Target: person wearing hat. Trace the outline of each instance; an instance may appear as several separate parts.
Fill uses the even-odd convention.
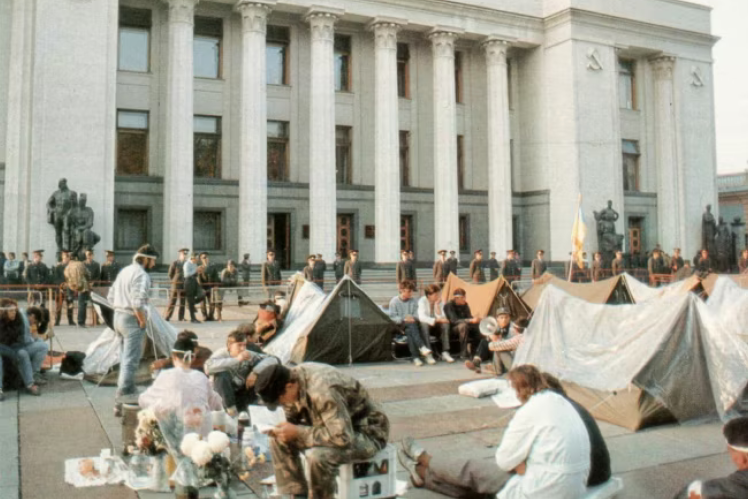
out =
[[[198,255],[193,252],[188,260],[183,264],[184,288],[184,292],[191,323],[201,323],[196,318],[197,311],[196,304],[205,300],[205,295],[198,282]]]
[[[317,254],[314,262],[313,269],[313,279],[315,283],[322,290],[324,290],[324,278],[327,266],[323,258],[322,254]]]
[[[471,262],[469,268],[469,275],[473,283],[483,283],[486,281],[482,258],[482,250],[479,249],[474,251],[474,258]]]
[[[438,256],[439,255],[433,266],[433,277],[434,283],[443,284],[447,279],[450,272],[450,267],[447,261],[446,257],[447,251],[442,249],[437,252]]]
[[[37,250],[32,252],[32,261],[26,266],[24,279],[27,285],[34,287],[41,286],[45,286],[50,283],[50,272],[48,267],[42,262],[44,250]],[[46,289],[37,289],[29,293],[30,300],[30,304],[37,304],[37,298],[41,293],[41,305],[45,304],[47,294]]]
[[[168,276],[171,286],[169,303],[165,315],[165,320],[169,321],[173,315],[177,300],[179,300],[178,317],[178,321],[183,321],[185,314],[185,289],[184,264],[187,258],[189,251],[187,248],[183,248],[178,251],[178,255],[176,260],[172,262],[168,270]]]
[[[725,477],[708,480],[699,480],[691,483],[675,495],[673,499],[742,499],[748,497],[748,417],[742,416],[730,420],[723,427],[722,433],[725,439],[728,453],[737,471]]]
[[[682,257],[680,248],[674,248],[673,253],[671,260],[670,267],[673,274],[677,274],[684,266],[684,261]]]
[[[345,264],[344,270],[344,274],[349,276],[353,281],[360,285],[362,281],[362,265],[358,258],[359,254],[358,250],[352,249],[350,252],[350,258]]]
[[[192,369],[192,364],[197,343],[192,337],[180,334],[172,348],[170,357],[174,367],[170,369],[162,369],[151,386],[138,397],[138,405],[143,409],[150,409],[157,415],[176,414],[179,418],[184,414],[186,409],[200,409],[204,415],[199,432],[205,438],[212,429],[211,411],[222,411],[222,397],[214,390],[210,381],[202,372]]]
[[[599,281],[605,278],[605,271],[601,252],[597,251],[594,254],[592,265],[592,278],[593,282]]]
[[[490,281],[498,279],[499,275],[500,266],[496,258],[496,251],[490,252],[490,257],[485,264],[485,268],[489,268],[489,277]]]
[[[266,256],[266,260],[261,267],[261,282],[268,298],[272,295],[270,288],[282,284],[281,268],[280,263],[275,258],[275,252],[272,250],[268,250]]]
[[[460,359],[468,359],[476,350],[479,334],[478,324],[481,318],[477,317],[473,317],[469,306],[467,303],[465,290],[461,288],[456,288],[453,293],[453,299],[444,305],[444,314],[449,321],[451,330],[459,338],[460,344]]]
[[[303,275],[305,280],[310,282],[314,282],[314,265],[316,258],[316,254],[309,254],[306,259],[307,263],[303,270]]]
[[[107,298],[114,311],[114,330],[123,340],[119,366],[119,374],[115,396],[115,415],[121,415],[121,405],[127,403],[136,403],[138,394],[135,385],[135,376],[142,352],[142,347],[149,310],[149,296],[151,285],[150,272],[155,266],[160,253],[150,244],[144,244],[135,253],[132,263],[122,270],[109,290]]]
[[[242,279],[242,286],[249,286],[251,279],[251,268],[250,255],[249,253],[245,253],[242,260],[239,264],[238,267],[240,271]]]
[[[516,259],[514,257],[514,250],[511,249],[506,251],[506,258],[503,260],[501,268],[501,274],[504,279],[510,284],[517,279],[521,273],[521,269],[518,268]]]
[[[269,408],[283,407],[287,421],[270,430],[270,447],[277,485],[280,494],[312,497],[316,499],[334,499],[336,490],[336,479],[340,465],[368,460],[387,446],[390,425],[386,414],[356,379],[329,365],[313,363],[303,363],[291,368],[278,364],[271,365],[259,372],[254,389]],[[300,457],[303,452],[305,456],[308,481]]]
[[[454,250],[450,250],[450,256],[447,260],[447,261],[449,265],[449,272],[453,274],[457,275],[457,271],[459,264],[458,258],[456,257],[456,253]]]
[[[495,373],[499,375],[510,370],[513,362],[513,353],[521,344],[524,338],[520,330],[511,320],[511,314],[508,308],[502,307],[497,310],[496,319],[487,317],[485,327],[483,323],[481,331],[483,336],[472,360],[466,361],[465,365],[469,369],[473,370],[477,373],[481,373],[481,364],[492,360],[496,361],[496,366],[499,371]]]
[[[705,277],[709,273],[713,271],[711,258],[707,249],[702,249],[699,254],[695,263],[695,272],[701,277]]]
[[[410,255],[408,251],[404,250],[401,253],[401,261],[397,263],[396,270],[396,282],[398,286],[406,281],[416,282],[416,272],[412,261],[409,256]]]
[[[616,250],[615,254],[615,258],[611,261],[611,271],[613,276],[621,275],[625,270],[625,265],[623,257],[623,254],[621,250]]]
[[[234,260],[230,259],[227,262],[226,267],[221,272],[219,276],[220,284],[219,288],[216,293],[217,302],[215,303],[216,319],[220,322],[222,322],[222,315],[223,303],[226,293],[226,288],[236,288],[239,283],[239,272],[235,264]]]
[[[335,252],[335,259],[333,263],[333,270],[335,275],[336,285],[342,279],[345,274],[345,269],[346,261],[342,259],[340,252]]]
[[[215,267],[210,264],[209,252],[202,251],[199,256],[200,263],[197,275],[198,281],[204,292],[205,298],[201,303],[201,312],[203,317],[203,321],[215,321],[216,297],[213,290],[219,283],[219,278]]]
[[[647,266],[649,277],[650,285],[658,285],[661,283],[656,276],[663,274],[670,274],[670,269],[666,267],[659,245],[653,250],[652,256],[648,259]]]
[[[547,270],[547,264],[544,258],[544,250],[541,249],[536,252],[536,258],[532,261],[531,266],[531,270],[532,280],[534,281],[540,278]]]
[[[116,262],[114,250],[105,250],[106,260],[101,266],[101,273],[100,278],[103,286],[109,286],[116,278],[121,268],[120,264]]]

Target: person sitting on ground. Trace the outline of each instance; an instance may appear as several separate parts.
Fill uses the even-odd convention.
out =
[[[460,498],[535,499],[577,499],[584,494],[590,467],[590,439],[581,417],[567,399],[551,390],[541,372],[532,365],[522,365],[510,371],[508,377],[522,405],[514,415],[506,429],[496,453],[496,463],[481,459],[471,459],[466,462],[456,462],[446,453],[429,455],[411,438],[404,439],[398,453],[399,461],[409,473],[413,484],[448,496]]]
[[[336,479],[339,465],[371,459],[387,445],[389,434],[389,420],[377,402],[373,400],[359,381],[331,366],[315,363],[304,363],[291,368],[276,364],[261,371],[255,386],[264,403],[272,410],[281,405],[287,421],[270,430],[270,447],[279,493],[284,496],[309,497],[316,499],[334,499],[336,489]],[[307,474],[300,458],[301,453],[305,454]]]
[[[674,496],[674,499],[743,499],[748,497],[748,417],[742,416],[728,421],[723,428],[723,434],[726,440],[728,453],[737,470],[728,476],[704,481],[694,481]]]
[[[205,437],[212,429],[212,424],[208,415],[210,411],[222,410],[222,399],[205,376],[192,368],[192,362],[195,351],[196,343],[194,339],[186,335],[180,335],[172,348],[171,358],[174,368],[161,370],[154,382],[148,389],[139,396],[138,403],[142,409],[152,409],[158,418],[175,411],[178,417],[182,417],[187,409],[199,408],[203,415],[200,433]]]
[[[36,396],[40,396],[39,384],[46,383],[38,373],[49,349],[45,341],[33,341],[29,330],[15,300],[3,297],[0,301],[0,401],[4,399],[3,391],[4,361],[12,363],[17,369],[27,393]]]
[[[524,338],[521,329],[511,321],[511,314],[509,309],[502,307],[497,310],[497,318],[487,325],[489,336],[483,335],[473,359],[465,362],[467,368],[481,374],[481,364],[493,360],[495,355],[497,359],[496,367],[500,370],[495,374],[500,375],[512,369],[514,351],[520,346]]]
[[[275,362],[276,360],[266,355],[247,350],[247,343],[246,334],[233,331],[227,336],[227,346],[215,351],[205,363],[205,373],[211,377],[214,389],[222,396],[224,406],[229,414],[234,415],[246,410],[248,405],[254,402],[256,398],[253,388],[256,376],[249,376],[262,362],[268,360]]]
[[[198,344],[198,337],[195,332],[188,330],[184,330],[177,335],[177,340],[184,339],[192,340],[194,344],[194,349],[191,358],[191,368],[204,374],[204,365],[207,360],[212,354],[211,350]],[[169,358],[159,359],[152,363],[150,369],[152,373],[165,369],[169,369],[174,367],[171,355]]]
[[[252,352],[259,353],[264,353],[261,343],[261,339],[255,328],[254,324],[249,322],[245,322],[238,325],[235,330],[236,331],[245,335],[247,343],[246,349]]]
[[[418,300],[418,320],[420,325],[422,338],[426,338],[430,339],[432,330],[441,341],[442,347],[442,359],[449,363],[455,362],[450,353],[450,326],[449,321],[444,314],[441,299],[441,287],[437,284],[430,284],[425,289],[425,295]]]
[[[469,306],[467,303],[465,290],[461,288],[456,288],[453,293],[453,299],[448,302],[444,307],[444,313],[450,323],[451,331],[456,333],[460,342],[460,358],[464,360],[469,359],[476,351],[479,333],[478,324],[482,318],[478,317],[473,317]]]
[[[418,322],[418,302],[412,296],[416,286],[412,281],[403,281],[399,286],[399,294],[392,298],[389,304],[389,315],[392,321],[399,326],[407,337],[408,347],[415,366],[419,367],[423,365],[423,361],[419,357],[424,357],[429,366],[435,363],[430,346],[429,333],[423,334]]]
[[[31,338],[35,341],[39,340],[46,341],[50,338],[47,334],[50,319],[50,312],[44,307],[39,307],[33,306],[28,308],[25,312],[26,317],[29,323]]]

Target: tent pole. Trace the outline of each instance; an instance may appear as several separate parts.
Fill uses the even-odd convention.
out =
[[[349,326],[349,366],[352,366],[352,322],[351,315],[352,311],[351,309],[352,303],[351,284],[349,280],[348,285],[348,293],[349,299],[347,303],[347,311]]]

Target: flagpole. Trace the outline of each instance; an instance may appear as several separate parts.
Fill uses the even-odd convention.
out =
[[[575,240],[579,230],[579,212],[581,205],[581,200],[582,196],[581,193],[578,196],[578,201],[577,208],[575,212],[575,220],[574,224],[578,230],[572,232],[572,249],[570,257],[569,270],[567,281],[571,283],[571,279],[573,272],[574,256]]]

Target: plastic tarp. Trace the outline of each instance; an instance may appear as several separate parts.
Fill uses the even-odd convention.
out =
[[[395,327],[387,314],[382,311],[354,281],[345,276],[326,297],[312,282],[305,283],[298,292],[287,315],[285,326],[271,343],[266,347],[265,351],[280,358],[284,362],[300,363],[310,361],[338,364],[385,361],[391,359],[391,339]]]
[[[442,299],[444,303],[452,299],[454,290],[461,288],[465,290],[467,302],[473,316],[485,317],[495,314],[496,309],[503,306],[509,308],[513,320],[526,319],[531,311],[512,289],[508,282],[501,278],[482,284],[469,283],[450,273],[442,291]]]
[[[729,331],[748,340],[748,289],[744,289],[739,286],[733,278],[725,276],[714,277],[713,282],[704,285],[709,287],[709,298],[707,302],[707,306],[720,321],[724,330]]]
[[[524,293],[521,298],[531,309],[535,309],[546,287],[552,285],[563,290],[569,294],[591,303],[606,304],[634,303],[634,299],[627,282],[628,279],[635,280],[631,275],[624,274],[595,282],[587,283],[573,283],[556,277],[548,273],[546,273],[533,283],[533,286]]]
[[[638,304],[612,306],[589,303],[551,285],[545,290],[535,311],[524,342],[515,355],[515,365],[532,364],[559,377],[563,381],[596,392],[601,406],[611,397],[620,397],[620,392],[629,392],[629,400],[621,403],[635,405],[631,410],[639,419],[613,414],[606,420],[629,427],[638,428],[658,410],[657,403],[679,421],[717,415],[724,416],[742,396],[748,377],[748,346],[735,335],[723,330],[720,320],[700,299],[691,293],[675,294]],[[601,415],[597,407],[588,407],[595,417]]]

